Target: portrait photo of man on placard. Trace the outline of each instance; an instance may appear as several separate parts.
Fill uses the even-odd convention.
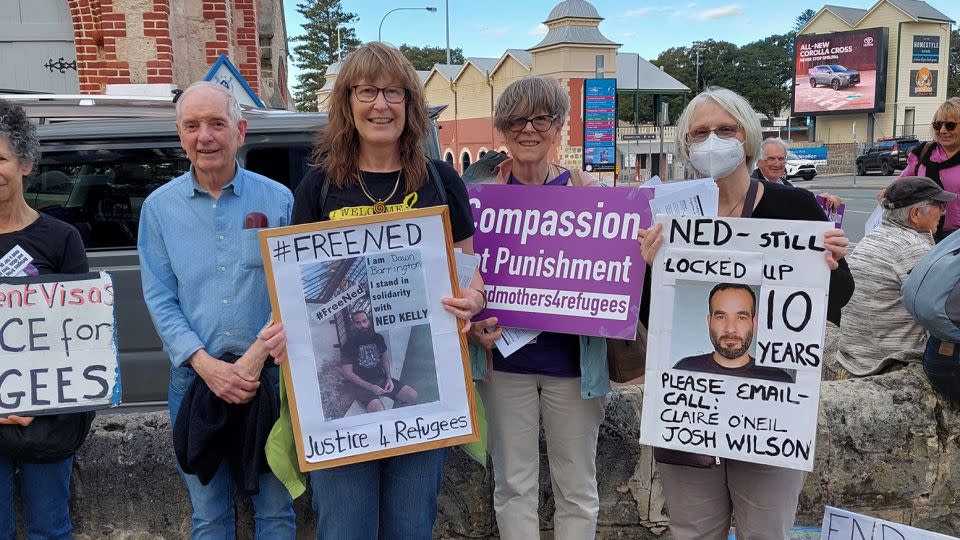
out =
[[[757,331],[757,294],[753,286],[737,283],[678,282],[677,290],[678,300],[674,320],[673,350],[685,354],[681,343],[692,343],[701,350],[708,348],[709,352],[685,355],[672,367],[675,369],[759,379],[784,382],[794,382],[794,375],[788,370],[756,365],[754,337]],[[701,318],[702,299],[706,298],[706,325],[710,346],[704,346],[701,337],[694,334],[699,326],[693,323]],[[710,286],[709,293],[704,296],[703,291]],[[688,331],[675,331],[684,327]]]

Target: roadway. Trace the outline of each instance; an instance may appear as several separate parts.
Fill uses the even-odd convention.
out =
[[[841,198],[846,205],[844,216],[843,229],[852,243],[858,242],[864,235],[864,224],[877,205],[876,194],[898,176],[887,176],[878,175],[856,176],[840,176],[818,177],[808,182],[801,179],[791,179],[795,186],[807,189],[816,194],[826,192]]]

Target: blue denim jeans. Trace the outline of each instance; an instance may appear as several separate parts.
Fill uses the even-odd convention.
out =
[[[177,469],[188,490],[193,508],[192,521],[192,540],[211,539],[235,539],[235,486],[228,465],[223,462],[211,482],[204,487],[197,476],[185,474],[177,463]],[[296,521],[290,494],[280,481],[270,472],[259,476],[259,493],[251,497],[255,514],[255,537],[259,539],[295,539]],[[172,423],[174,423],[186,390],[197,375],[192,368],[172,367],[168,392],[168,405]]]
[[[437,500],[448,449],[438,449],[310,472],[313,506],[317,514],[317,540],[396,540],[430,540],[437,512]]]
[[[74,456],[56,462],[39,464],[18,462],[0,455],[0,539],[11,539],[15,537],[16,519],[14,503],[16,476],[20,477],[23,516],[26,535],[29,540],[68,540],[72,538],[72,525],[69,514],[70,480]]]
[[[923,365],[925,373],[934,389],[951,400],[960,401],[960,344],[948,344],[941,352],[942,340],[930,335],[923,356]]]

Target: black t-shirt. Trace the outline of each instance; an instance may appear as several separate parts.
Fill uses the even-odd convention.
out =
[[[312,168],[297,187],[292,216],[292,224],[298,224],[370,215],[373,203],[358,185],[344,190],[331,185],[328,191],[326,201],[320,201],[323,184],[326,180],[326,172],[319,168]],[[447,205],[449,210],[453,241],[457,242],[472,237],[475,230],[465,185],[454,169],[444,161],[432,160],[438,172],[446,193]],[[404,179],[400,177],[397,192],[385,202],[388,212],[394,212],[440,205],[441,201],[433,182],[429,177],[415,193],[407,194],[403,192]],[[398,182],[398,171],[384,173],[362,172],[362,178],[371,196],[378,198],[387,196]],[[321,202],[323,212],[321,216]]]
[[[383,354],[387,349],[383,336],[378,333],[372,333],[351,336],[343,345],[340,359],[341,365],[352,364],[354,373],[367,382],[379,384],[383,381],[385,375],[381,361]]]
[[[793,377],[785,370],[778,368],[763,366],[757,366],[753,357],[749,357],[749,363],[744,366],[736,368],[727,368],[717,363],[713,358],[713,353],[684,358],[674,365],[674,369],[733,376],[784,382],[794,382]]]
[[[24,273],[29,276],[52,274],[79,274],[88,272],[88,263],[84,246],[78,231],[72,226],[57,219],[41,213],[36,221],[18,231],[0,234],[0,258],[19,245],[33,260],[24,268]]]

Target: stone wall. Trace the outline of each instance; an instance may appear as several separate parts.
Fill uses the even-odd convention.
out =
[[[824,145],[827,147],[827,165],[817,165],[818,175],[851,175],[855,174],[855,162],[856,158],[859,153],[859,145],[855,143],[832,143]]]
[[[798,524],[818,525],[827,504],[947,534],[960,530],[960,408],[936,397],[919,367],[886,375],[854,380],[825,382],[822,389],[816,467],[808,477],[799,505]],[[79,454],[75,469],[73,512],[78,538],[182,538],[188,536],[190,508],[186,492],[174,469],[169,424],[166,413],[104,415],[95,421],[91,436]],[[667,513],[649,448],[637,445],[642,392],[640,387],[626,386],[610,394],[599,442],[598,463],[601,504],[598,539],[669,538]],[[436,538],[495,538],[496,529],[491,504],[491,474],[457,449],[450,454],[440,500],[441,511],[435,531]],[[545,456],[541,455],[541,517],[544,530],[552,528],[553,502]],[[296,501],[302,538],[312,538],[315,526],[307,494]],[[241,503],[241,538],[251,538],[250,508]]]

